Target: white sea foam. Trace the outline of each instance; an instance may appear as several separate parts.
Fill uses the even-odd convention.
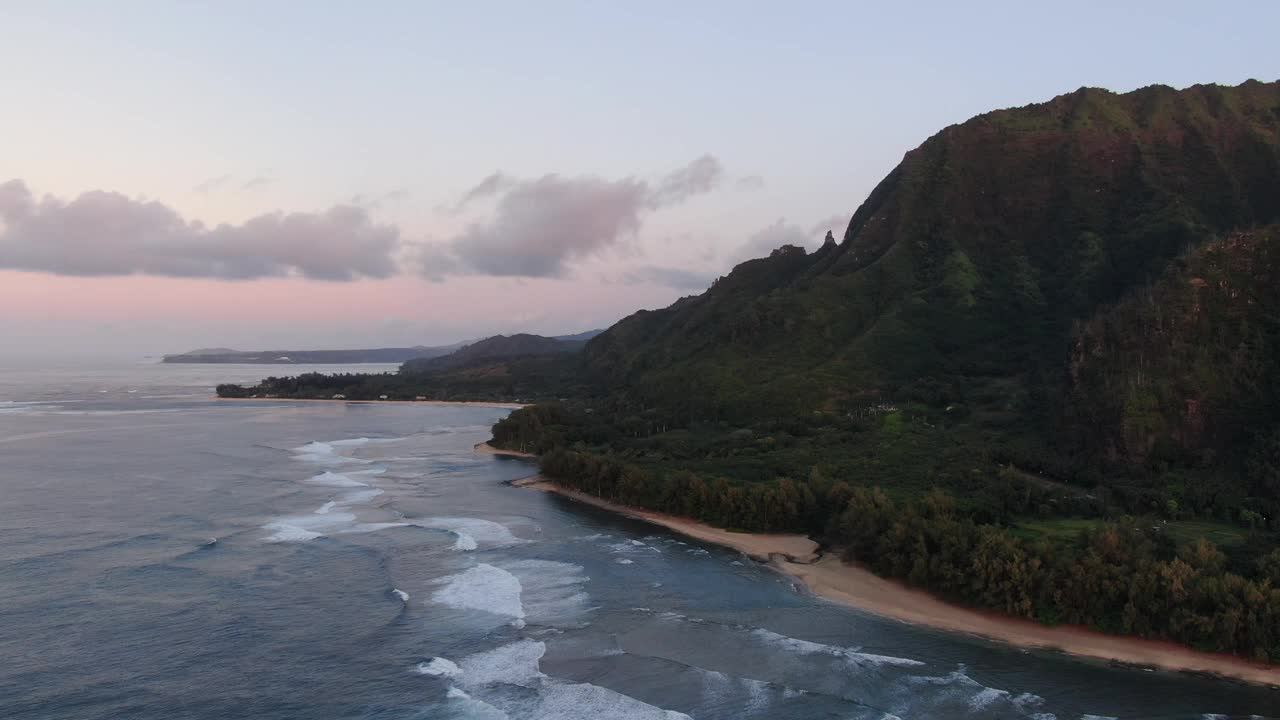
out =
[[[338,453],[338,448],[353,447],[367,443],[368,439],[356,439],[364,442],[346,441],[314,442],[292,449],[297,460],[324,465],[363,463],[368,462]]]
[[[1029,715],[1043,704],[1043,697],[1029,693],[1013,694],[1008,691],[983,685],[967,675],[962,666],[957,670],[944,676],[915,676],[906,678],[903,689],[903,706],[894,710],[902,715],[925,714],[937,714],[941,709],[954,707],[963,704],[969,712],[992,714],[1015,712],[1019,715]],[[919,689],[921,685],[932,686],[933,690],[923,694]],[[926,704],[931,707],[921,707]]]
[[[429,660],[418,664],[416,667],[417,672],[424,675],[454,677],[459,675],[463,672],[458,665],[448,659],[440,657],[434,657]]]
[[[323,534],[283,522],[278,521],[266,524],[263,528],[274,532],[267,539],[273,542],[301,542],[321,537]]]
[[[606,547],[612,552],[618,554],[634,554],[639,553],[652,552],[661,554],[662,551],[658,548],[644,544],[646,543],[633,540],[624,542],[606,544]]]
[[[365,445],[369,443],[371,439],[362,437],[361,438],[357,438],[331,441],[327,443],[311,443],[314,445],[326,445],[331,448],[336,447],[355,447]]]
[[[611,720],[693,720],[690,716],[651,705],[609,689],[591,684],[548,680],[541,685],[535,700],[522,709],[520,717],[537,718],[553,718],[557,720],[600,720],[605,717]]]
[[[518,579],[522,588],[521,598],[526,620],[535,624],[562,627],[577,627],[584,624],[583,617],[590,609],[590,598],[584,590],[588,578],[580,565],[556,561],[528,559],[505,563],[503,567]]]
[[[347,474],[343,474],[326,471],[318,475],[314,476],[303,481],[310,484],[331,487],[364,487],[368,484],[351,479]]]
[[[336,501],[330,501],[325,503],[319,508],[315,512],[318,514],[326,514],[330,512],[336,505]]]
[[[346,493],[335,501],[338,505],[347,506],[357,505],[366,503],[383,494],[383,490],[376,488],[364,489]]]
[[[531,640],[521,640],[495,649],[474,654],[463,659],[458,665],[461,669],[464,687],[477,687],[494,684],[505,684],[531,686],[546,677],[539,669],[539,662],[545,653],[546,647],[543,642]]]
[[[408,593],[398,588],[393,588],[392,593],[396,595],[402,602],[407,603],[410,597]]]
[[[271,532],[267,539],[272,542],[301,542],[331,535],[374,532],[385,529],[404,526],[405,523],[386,522],[380,523],[359,523],[352,512],[336,512],[331,509],[324,513],[315,512],[309,515],[285,516],[267,523],[263,528]]]
[[[382,522],[380,523],[356,523],[346,528],[342,529],[333,534],[354,534],[375,532],[381,530],[407,526],[407,523],[399,522]]]
[[[453,548],[465,551],[476,550],[482,544],[488,547],[503,547],[528,542],[513,535],[507,527],[499,523],[479,518],[451,517],[435,517],[413,521],[413,524],[426,528],[446,530],[455,534],[457,539]]]
[[[629,564],[633,564],[633,560],[626,558],[618,558],[614,560],[616,563],[625,565]]]
[[[465,718],[465,720],[510,720],[510,716],[489,704],[471,697],[467,692],[455,687],[450,687],[446,694],[446,698],[450,701],[451,706],[455,706],[463,713],[459,716],[450,716]]]
[[[266,524],[263,528],[273,532],[267,539],[273,542],[300,542],[339,532],[353,525],[356,517],[352,514],[343,512],[331,512],[323,514],[315,514],[303,516],[291,516],[283,517]]]
[[[550,678],[540,671],[539,663],[546,650],[544,642],[523,640],[464,658],[459,664],[462,670],[456,681],[469,691],[482,694],[486,689],[494,686],[513,685],[532,689],[536,693],[531,698],[523,695],[513,699],[506,695],[495,703],[510,716],[522,718],[552,718],[564,720],[691,720],[689,716],[653,706],[609,689],[585,683],[576,683]]]
[[[303,482],[312,484],[312,486],[323,486],[333,488],[358,488],[367,486],[368,483],[361,483],[346,476],[348,475],[341,473],[332,473],[328,470],[323,471],[325,472],[302,481]]]
[[[520,580],[506,570],[487,564],[480,564],[461,573],[442,578],[443,587],[432,594],[433,601],[453,608],[479,610],[520,620],[525,617],[525,610],[521,601],[522,586]]]
[[[819,654],[846,659],[857,664],[889,665],[896,666],[921,666],[925,663],[916,660],[861,652],[854,649],[827,645],[785,636],[759,627],[751,633],[759,640],[797,654]]]

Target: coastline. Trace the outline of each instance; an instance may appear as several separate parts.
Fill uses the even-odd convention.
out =
[[[525,459],[537,459],[536,454],[498,448],[486,442],[474,444],[473,449],[476,453],[494,455],[515,457]]]
[[[281,402],[318,403],[375,404],[407,404],[430,405],[483,407],[506,409],[519,409],[529,406],[525,403],[518,403],[471,401],[408,400],[356,400],[325,398],[267,398],[263,397],[243,398],[225,398],[214,396],[212,400],[220,402],[264,402],[277,403]]]
[[[576,501],[650,523],[693,538],[735,549],[804,584],[815,596],[901,622],[984,638],[1023,648],[1059,651],[1071,655],[1169,671],[1194,673],[1280,688],[1280,667],[1272,667],[1227,654],[1201,652],[1171,642],[1108,634],[1080,626],[1047,626],[1029,620],[955,605],[895,580],[883,578],[862,567],[844,563],[835,555],[822,555],[816,542],[803,535],[737,533],[683,518],[620,505],[557,484],[536,474],[510,483],[514,486],[554,493]],[[477,452],[496,452],[531,458],[535,456],[498,450],[476,446]]]

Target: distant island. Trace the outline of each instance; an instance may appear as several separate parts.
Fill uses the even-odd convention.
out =
[[[515,401],[531,404],[494,425],[493,447],[539,455],[543,476],[558,486],[607,501],[738,531],[805,534],[849,562],[952,602],[1041,623],[1170,641],[1259,663],[1280,664],[1280,83],[1249,80],[1239,86],[1147,87],[1124,95],[1087,87],[1037,105],[992,112],[944,129],[905,156],[853,214],[844,235],[813,252],[789,245],[739,265],[701,294],[625,318],[578,349],[536,339],[494,339],[488,349],[408,362],[395,374],[270,378],[257,387],[219,386],[218,394],[399,399]]]
[[[226,348],[205,348],[163,356],[162,362],[180,364],[252,364],[275,365],[332,364],[403,363],[412,360],[442,357],[473,344],[469,340],[441,346],[426,346],[333,350],[276,350],[242,351]],[[558,336],[552,339],[581,343],[601,333],[603,328],[570,335]]]
[[[529,334],[498,335],[464,345],[444,355],[414,358],[404,362],[397,373],[306,373],[293,377],[268,377],[256,385],[221,384],[216,387],[217,396],[225,398],[333,399],[338,400],[401,400],[523,402],[521,396],[548,400],[552,388],[564,388],[571,378],[564,373],[574,365],[565,359],[576,357],[598,330],[574,335],[548,337]]]

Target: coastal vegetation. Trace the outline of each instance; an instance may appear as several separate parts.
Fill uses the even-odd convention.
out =
[[[962,603],[1050,623],[1074,623],[1280,663],[1280,267],[1280,83],[1249,82],[1236,87],[1147,88],[1123,95],[1087,88],[1038,105],[993,112],[944,130],[905,156],[853,215],[843,240],[811,253],[791,246],[740,265],[702,294],[626,318],[576,351],[478,359],[385,376],[270,379],[257,388],[219,387],[219,394],[264,393],[538,401],[494,425],[493,445],[542,455],[543,473],[558,483],[605,499],[746,531],[802,531],[875,571]]]

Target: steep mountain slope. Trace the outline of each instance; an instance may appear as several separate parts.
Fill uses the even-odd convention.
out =
[[[493,427],[495,444],[542,453],[542,474],[565,486],[618,502],[755,531],[802,530],[845,552],[845,557],[953,600],[1052,623],[1069,622],[1280,663],[1280,224],[1280,83],[1247,82],[1237,87],[1149,88],[1122,95],[1087,88],[1039,105],[990,113],[942,131],[906,156],[854,214],[843,240],[810,254],[792,246],[740,265],[703,294],[627,318],[586,345],[581,376],[592,381],[588,396],[518,410]]]
[[[583,348],[586,339],[572,339],[566,340],[530,334],[515,334],[510,336],[497,335],[464,346],[446,355],[430,358],[413,359],[404,363],[400,371],[405,374],[421,374],[439,372],[482,362],[574,352]]]
[[[665,310],[633,314],[587,345],[586,362],[591,376],[622,391],[623,402],[664,409],[691,421],[762,417],[820,409],[845,411],[887,399],[927,398],[936,405],[976,405],[992,422],[1050,418],[1058,407],[1073,321],[1090,317],[1100,305],[1161,274],[1170,259],[1227,231],[1280,220],[1280,84],[1250,81],[1236,87],[1198,86],[1180,91],[1158,85],[1122,95],[1086,88],[1042,104],[990,113],[941,131],[903,159],[855,213],[841,243],[809,255],[796,248],[744,263],[701,296],[683,299]]]

